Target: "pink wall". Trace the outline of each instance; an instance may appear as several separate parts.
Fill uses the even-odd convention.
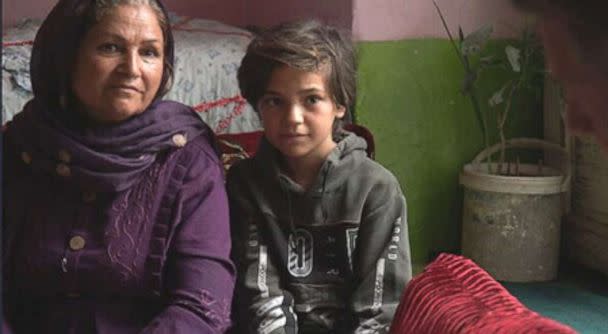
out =
[[[356,40],[396,40],[409,38],[432,37],[446,37],[445,32],[431,0],[353,0],[353,33]],[[453,32],[457,32],[458,25],[462,26],[465,34],[472,31],[486,23],[494,23],[495,36],[511,36],[517,33],[517,28],[521,26],[523,19],[522,15],[511,6],[509,0],[436,0],[443,13],[450,28]]]
[[[254,0],[245,0],[245,6],[246,20],[248,24],[262,26],[266,26],[289,20],[309,18],[317,18],[323,22],[350,29],[352,24],[352,0]]]
[[[235,25],[241,25],[245,20],[245,16],[244,5],[247,0],[165,0],[164,2],[169,9],[179,14],[213,19]],[[10,26],[16,23],[22,18],[44,18],[58,0],[2,0],[3,12],[3,27]]]
[[[18,22],[22,18],[29,17],[40,18],[46,16],[56,2],[56,0],[33,0],[29,1],[21,0],[2,0],[2,13],[3,27],[11,26]]]
[[[245,14],[244,5],[246,2],[252,0],[164,0],[163,2],[169,10],[181,15],[217,20],[225,23],[239,26],[243,26],[243,22],[245,22]]]
[[[292,19],[315,17],[325,22],[347,28],[352,27],[355,40],[395,40],[409,38],[432,37],[446,37],[431,0],[218,0],[165,0],[167,7],[178,14],[218,20],[238,26],[253,25],[265,26]],[[451,29],[455,32],[459,24],[463,26],[464,32],[469,32],[485,23],[495,23],[495,36],[508,36],[514,34],[522,21],[522,15],[510,6],[509,0],[436,0],[446,16]],[[3,26],[10,26],[23,17],[44,17],[57,0],[3,0]]]
[[[244,26],[249,24],[263,26],[270,25],[287,20],[315,17],[325,22],[343,27],[350,28],[352,23],[352,0],[309,0],[303,1],[297,0],[171,0],[165,0],[164,2],[170,10],[182,15],[212,19],[239,26]],[[3,0],[3,27],[9,26],[14,24],[24,17],[43,18],[58,0]]]

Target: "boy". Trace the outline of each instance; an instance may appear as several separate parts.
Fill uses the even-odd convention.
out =
[[[355,96],[355,59],[351,41],[334,28],[310,21],[280,25],[263,32],[251,42],[239,70],[238,77],[241,93],[261,116],[265,134],[256,156],[235,164],[228,173],[227,185],[230,198],[234,245],[233,254],[240,272],[236,300],[236,323],[241,325],[237,333],[387,333],[402,291],[411,276],[411,269],[405,200],[397,180],[389,171],[367,157],[365,140],[341,129],[341,121],[348,118]]]

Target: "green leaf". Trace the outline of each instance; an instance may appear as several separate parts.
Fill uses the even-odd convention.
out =
[[[494,107],[501,104],[503,102],[504,102],[503,94],[506,86],[503,86],[500,90],[496,91],[490,98],[488,102],[488,103],[490,107]]]
[[[489,56],[482,57],[479,59],[479,63],[485,66],[495,66],[504,65],[505,61],[493,55],[487,55]]]
[[[503,96],[506,89],[508,87],[511,85],[511,81],[507,81],[501,88],[492,95],[488,101],[489,106],[492,107],[498,106],[504,102],[504,98]]]
[[[489,39],[490,36],[494,28],[490,25],[486,25],[466,36],[462,42],[461,51],[463,55],[470,55],[479,53]]]
[[[481,57],[480,58],[480,62],[485,63],[490,63],[494,61],[495,59],[494,55],[489,55]]]
[[[520,72],[521,70],[520,57],[521,59],[521,51],[518,49],[508,44],[505,48],[505,53],[513,71],[516,72]]]

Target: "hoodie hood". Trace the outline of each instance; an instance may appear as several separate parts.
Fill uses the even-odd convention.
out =
[[[334,190],[341,185],[344,181],[367,157],[366,149],[367,145],[364,139],[350,132],[342,131],[336,135],[336,146],[330,153],[322,165],[316,178],[308,192],[312,193],[323,193]],[[281,165],[282,156],[280,152],[275,148],[263,136],[258,151],[254,158],[262,168],[264,176],[270,182],[278,182],[282,188],[290,192],[303,193],[307,191],[295,182],[282,170]]]

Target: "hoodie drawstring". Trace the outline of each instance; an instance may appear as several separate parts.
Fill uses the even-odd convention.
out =
[[[290,191],[286,188],[284,184],[283,185],[284,180],[279,179],[279,184],[281,188],[282,192],[286,194],[288,207],[288,212],[289,220],[288,218],[289,227],[291,234],[295,235],[296,230],[295,225],[293,218],[293,210],[291,196]]]
[[[330,166],[330,164],[327,164],[324,169],[323,171],[322,192],[321,190],[320,204],[322,212],[323,220],[323,224],[327,223],[328,215],[328,213],[324,204],[325,203],[324,198],[326,190],[326,185],[328,177]]]

